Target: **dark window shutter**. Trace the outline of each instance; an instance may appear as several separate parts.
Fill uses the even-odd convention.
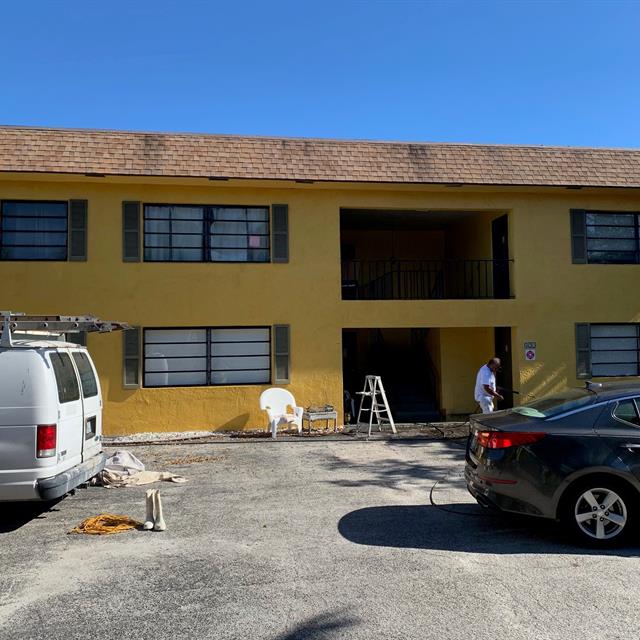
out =
[[[122,332],[123,338],[123,386],[126,388],[136,388],[140,386],[140,329],[138,326]]]
[[[123,208],[123,262],[140,262],[140,202],[128,202],[124,201],[122,206]]]
[[[69,242],[69,261],[87,261],[87,220],[88,204],[87,200],[70,200],[70,207]]]
[[[577,378],[582,379],[591,378],[591,350],[590,325],[586,323],[579,323],[575,325],[576,335],[576,364]]]
[[[284,204],[274,204],[272,207],[272,262],[277,263],[289,263],[289,258],[288,205]]]
[[[87,331],[79,331],[81,332],[70,333],[66,334],[65,337],[67,342],[79,345],[80,346],[87,346]]]
[[[575,209],[570,211],[571,219],[571,232],[572,262],[575,264],[587,264],[586,227],[586,215],[584,210],[577,210]]]
[[[274,354],[275,368],[274,383],[279,384],[290,383],[290,325],[274,325]]]

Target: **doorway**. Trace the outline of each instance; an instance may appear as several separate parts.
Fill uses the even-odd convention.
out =
[[[495,341],[495,354],[501,361],[501,369],[496,376],[496,384],[504,390],[499,393],[504,396],[504,400],[499,402],[498,409],[504,409],[513,407],[512,374],[512,358],[511,327],[495,327],[494,331]]]
[[[430,422],[440,419],[437,394],[437,374],[431,357],[428,336],[429,329],[414,328],[364,329],[344,329],[342,333],[343,359],[343,387],[355,401],[356,414],[361,397],[355,394],[363,389],[366,375],[377,375],[381,376],[394,420],[400,423]]]
[[[509,258],[509,249],[508,238],[509,234],[508,221],[508,215],[506,214],[497,218],[492,221],[492,248],[493,270],[493,290],[495,299],[505,299],[510,297]]]

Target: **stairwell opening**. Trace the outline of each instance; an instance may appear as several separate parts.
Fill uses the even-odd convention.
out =
[[[437,361],[439,356],[438,331],[426,328],[360,328],[343,330],[343,382],[346,401],[348,397],[353,398],[356,413],[360,397],[355,392],[363,390],[365,375],[380,375],[382,379],[394,419],[398,423],[414,423],[436,421],[442,418],[439,405],[439,378]],[[349,413],[349,402],[345,401],[345,411]]]

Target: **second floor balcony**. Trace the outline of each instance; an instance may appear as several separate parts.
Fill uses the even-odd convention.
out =
[[[453,259],[433,260],[389,260],[342,260],[342,298],[348,300],[429,300],[452,299],[502,299],[511,297],[510,284],[510,272],[513,260],[457,260]]]
[[[394,300],[505,299],[513,297],[511,272],[513,264],[509,251],[508,213],[497,211],[431,211],[368,210],[342,209],[341,214],[341,262],[342,300]]]

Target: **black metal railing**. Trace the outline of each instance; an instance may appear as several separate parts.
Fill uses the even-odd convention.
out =
[[[380,300],[393,300],[410,299],[417,300],[440,299],[494,299],[511,297],[510,278],[512,260],[354,260],[342,261],[342,299]]]

